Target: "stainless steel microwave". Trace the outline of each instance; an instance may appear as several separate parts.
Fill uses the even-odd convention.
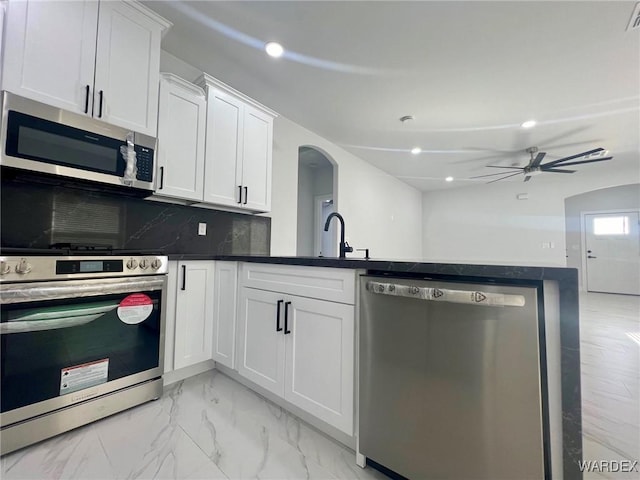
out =
[[[50,106],[6,92],[2,92],[2,126],[0,132],[1,151],[0,165],[88,182],[116,185],[144,194],[151,194],[154,189],[154,166],[155,138],[140,134],[74,113]],[[127,145],[127,137],[133,136],[132,146],[135,156],[131,155],[137,168],[127,170],[127,163],[121,147]]]

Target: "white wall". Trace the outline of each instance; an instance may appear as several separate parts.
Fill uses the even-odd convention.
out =
[[[519,264],[557,266],[566,266],[565,198],[576,194],[601,188],[629,183],[629,178],[638,178],[638,160],[620,163],[621,169],[613,163],[589,166],[573,175],[555,175],[543,174],[527,183],[506,181],[427,193],[423,194],[423,255],[425,259],[440,261]],[[516,200],[518,193],[528,193],[528,200]]]
[[[316,134],[283,117],[277,117],[274,123],[274,137],[272,188],[272,211],[266,215],[272,217],[271,234],[271,255],[296,255],[297,223],[298,147],[303,146],[314,146],[334,161],[338,172],[338,182],[334,189],[334,201],[346,224],[346,240],[355,248],[369,248],[372,258],[388,258],[405,259],[420,258],[422,254],[422,193],[369,164]],[[161,51],[161,71],[174,73],[191,82],[201,74],[199,70],[169,53]],[[350,256],[365,256],[360,251]]]
[[[421,193],[415,189],[369,164],[316,134],[283,117],[277,117],[274,123],[274,135],[272,205],[272,236],[271,255],[295,255],[296,246],[297,192],[290,186],[298,184],[298,146],[314,146],[334,161],[338,174],[338,183],[333,195],[338,211],[344,216],[346,225],[346,240],[355,248],[369,248],[372,258],[388,258],[407,259],[422,257],[421,224],[422,212]],[[350,256],[364,256],[361,251]]]

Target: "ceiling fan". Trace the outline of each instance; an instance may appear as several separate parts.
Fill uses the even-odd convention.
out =
[[[533,146],[526,149],[526,152],[530,154],[530,161],[525,167],[488,165],[487,167],[492,168],[508,169],[512,170],[505,175],[505,172],[475,176],[469,178],[481,178],[502,175],[502,177],[492,180],[486,183],[492,183],[521,174],[525,175],[524,182],[530,181],[531,177],[539,174],[543,172],[556,173],[575,173],[576,170],[569,170],[561,168],[574,165],[604,161],[612,159],[612,156],[604,157],[607,153],[604,148],[598,148],[552,161],[543,164],[542,161],[547,153],[538,151],[538,147]]]

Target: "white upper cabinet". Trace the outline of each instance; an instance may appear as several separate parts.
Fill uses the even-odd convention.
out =
[[[100,2],[97,40],[94,103],[94,114],[102,108],[102,118],[106,122],[152,136],[156,135],[160,55],[160,44],[163,29],[156,19],[150,17],[146,9],[142,10],[139,4],[122,1],[107,0]]]
[[[243,157],[242,170],[243,200],[243,204],[246,208],[257,211],[270,211],[271,207],[272,142],[272,132],[273,118],[258,109],[245,105],[242,150]]]
[[[156,174],[157,182],[156,194],[196,201],[203,201],[203,181],[205,149],[206,102],[203,90],[196,86],[172,74],[161,74],[159,103],[158,138],[156,154],[158,170]]]
[[[237,166],[241,161],[241,136],[243,105],[238,99],[215,88],[209,88],[207,103],[206,161],[204,185],[204,202],[230,206],[239,206],[242,186],[242,172],[237,170]]]
[[[161,35],[171,24],[138,3],[118,0],[52,1],[16,0],[9,3],[2,85],[4,90],[66,110],[94,117],[112,124],[152,136],[156,136],[160,45]]]
[[[73,112],[91,115],[94,78],[97,27],[98,23],[98,1],[11,1],[7,14],[7,22],[2,89],[38,101]]]
[[[273,137],[273,120],[277,114],[214,78],[204,74],[197,82],[205,88],[207,96],[207,119],[204,198],[205,202],[252,212],[269,212],[271,207],[271,181]]]

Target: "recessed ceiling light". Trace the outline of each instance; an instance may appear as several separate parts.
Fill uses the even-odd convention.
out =
[[[423,150],[419,147],[415,147],[411,149],[411,153],[414,155],[420,154],[422,151]]]
[[[526,129],[531,128],[533,128],[536,124],[537,122],[534,120],[527,120],[521,124],[521,127]]]
[[[267,54],[275,58],[281,57],[282,56],[284,52],[284,48],[279,43],[275,42],[268,42],[265,46],[265,50]]]
[[[450,176],[449,176],[445,178],[445,181],[448,182],[452,182],[454,179],[454,177]]]

